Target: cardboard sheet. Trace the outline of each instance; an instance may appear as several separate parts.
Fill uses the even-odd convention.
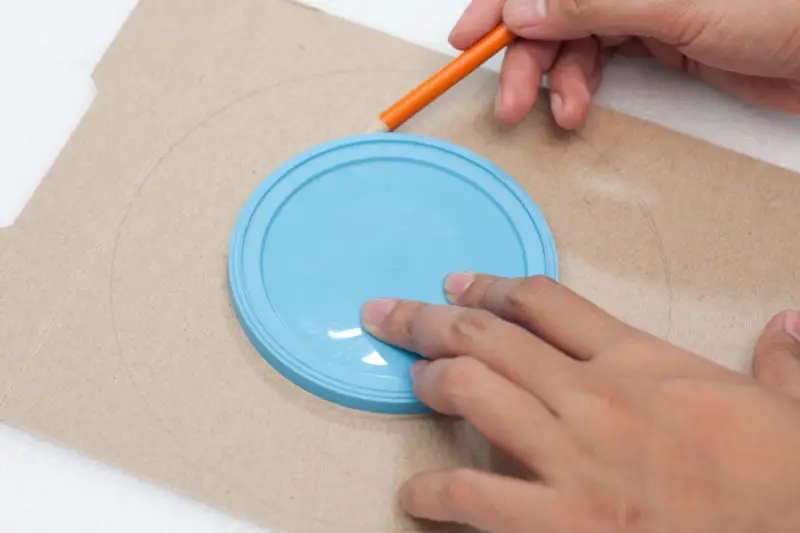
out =
[[[169,1],[143,0],[96,71],[99,97],[16,225],[0,232],[0,412],[5,421],[283,533],[395,532],[436,528],[407,519],[394,502],[397,485],[417,470],[460,464],[492,468],[512,467],[462,422],[434,417],[387,417],[350,411],[314,398],[277,375],[248,344],[231,311],[226,285],[226,255],[231,228],[245,199],[273,168],[302,150],[330,138],[362,132],[380,110],[444,63],[445,57],[281,0]],[[774,312],[800,305],[800,176],[606,110],[594,109],[589,125],[578,134],[559,133],[541,111],[513,131],[499,128],[491,117],[495,75],[479,72],[412,121],[404,130],[446,138],[488,157],[516,177],[542,209],[556,236],[564,283],[636,325],[736,370],[748,372],[751,349],[760,329]]]

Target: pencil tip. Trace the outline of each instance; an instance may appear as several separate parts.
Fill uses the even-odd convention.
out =
[[[374,133],[386,133],[390,131],[384,122],[380,120],[376,120],[370,127],[366,132],[367,134]]]

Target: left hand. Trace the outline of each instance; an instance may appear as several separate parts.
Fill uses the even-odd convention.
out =
[[[796,459],[800,443],[800,401],[683,350],[621,322],[549,278],[505,279],[482,275],[458,274],[449,277],[445,285],[453,305],[441,306],[389,299],[366,303],[363,312],[364,329],[385,341],[425,356],[412,370],[417,398],[443,414],[463,417],[498,447],[512,455],[533,473],[529,481],[469,469],[423,472],[410,479],[401,490],[401,503],[412,516],[431,520],[463,523],[491,533],[664,533],[794,533],[800,530],[800,465]],[[786,314],[787,333],[768,328],[770,343],[762,345],[778,357],[798,347],[795,316]]]
[[[605,65],[614,54],[653,58],[669,68],[682,71],[716,88],[756,105],[800,115],[800,33],[796,30],[800,6],[796,0],[768,0],[756,3],[745,0],[694,0],[677,2],[668,0],[472,0],[450,35],[450,43],[457,49],[465,50],[502,22],[520,38],[508,47],[502,67],[495,113],[500,121],[513,125],[523,120],[537,100],[543,73],[548,75],[551,113],[559,126],[569,130],[579,128],[587,118],[593,96],[601,84]]]

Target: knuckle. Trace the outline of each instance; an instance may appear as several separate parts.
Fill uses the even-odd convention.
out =
[[[659,10],[659,14],[664,22],[661,32],[665,32],[664,39],[669,39],[677,49],[692,47],[712,31],[713,19],[706,10],[699,8],[690,0],[673,0],[673,4],[666,4]],[[652,37],[659,38],[659,34]]]
[[[593,399],[599,409],[605,412],[622,412],[627,411],[629,406],[628,399],[624,393],[619,388],[611,386],[598,387],[593,393]]]
[[[508,310],[514,317],[523,317],[529,315],[534,304],[538,300],[548,293],[553,290],[555,283],[550,277],[540,275],[531,277],[524,280],[514,289],[507,294],[506,305]]]
[[[423,304],[415,301],[401,300],[389,314],[386,318],[382,327],[386,331],[390,333],[392,337],[404,339],[410,344],[412,349],[415,342],[420,312]]]
[[[386,318],[385,323],[394,324],[400,324],[406,322],[410,322],[420,309],[420,303],[418,302],[406,300],[400,300],[391,311]]]
[[[584,395],[584,399],[592,409],[600,413],[608,414],[621,411],[628,411],[631,406],[631,394],[625,381],[601,374],[589,373],[581,380],[580,389]]]
[[[493,317],[490,313],[478,310],[468,310],[459,314],[451,323],[450,328],[451,338],[456,346],[464,348],[477,344],[485,338],[492,325]]]
[[[472,394],[484,376],[485,368],[483,364],[473,358],[467,357],[461,357],[456,359],[450,360],[439,376],[439,381],[437,388],[441,394],[448,398],[454,403],[459,403]]]
[[[526,285],[527,280],[508,294],[505,302],[507,312],[514,317],[523,317],[528,315],[531,307],[531,292]]]
[[[565,11],[568,16],[575,18],[584,18],[590,11],[593,6],[592,0],[567,0],[564,4]]]
[[[519,290],[526,294],[529,298],[532,296],[538,296],[549,293],[551,291],[557,286],[556,282],[550,277],[543,275],[537,275],[535,276],[529,277],[523,280],[519,287]]]

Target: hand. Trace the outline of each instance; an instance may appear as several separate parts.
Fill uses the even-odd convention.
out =
[[[579,128],[587,116],[592,96],[601,83],[603,66],[614,52],[632,56],[653,56],[668,66],[685,71],[724,91],[756,104],[792,113],[800,113],[800,3],[795,0],[768,0],[760,2],[745,0],[473,0],[452,32],[450,42],[458,49],[466,49],[502,21],[521,38],[508,48],[503,66],[496,108],[498,119],[510,124],[521,122],[537,100],[543,72],[549,75],[552,114],[560,126],[567,129]]]
[[[800,402],[777,390],[789,381],[800,382],[800,315],[790,311],[777,316],[766,329],[757,349],[760,372],[775,389],[733,372],[626,325],[549,278],[501,279],[483,275],[455,274],[445,282],[453,306],[433,306],[411,301],[380,300],[367,303],[363,310],[364,328],[380,339],[426,356],[413,369],[416,395],[422,401],[443,414],[463,417],[499,448],[512,455],[532,473],[528,481],[469,469],[425,472],[410,479],[401,489],[401,503],[410,514],[423,519],[467,524],[490,533],[754,533],[794,533],[800,530],[800,459]]]

